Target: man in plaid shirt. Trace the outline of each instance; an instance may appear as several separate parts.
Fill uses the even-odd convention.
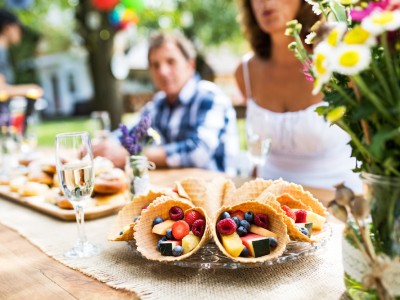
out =
[[[236,172],[234,160],[238,152],[239,145],[236,127],[236,117],[235,112],[230,101],[215,84],[208,81],[200,80],[195,73],[195,58],[196,54],[191,43],[181,35],[160,33],[151,39],[148,54],[149,68],[154,84],[159,90],[152,101],[144,108],[143,113],[149,113],[152,120],[152,127],[161,134],[161,145],[145,149],[144,154],[159,167],[196,167],[219,171],[224,171],[235,176]],[[112,155],[117,153],[114,147]]]

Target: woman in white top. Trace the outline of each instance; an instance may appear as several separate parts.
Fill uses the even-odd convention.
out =
[[[265,164],[259,168],[258,176],[268,179],[276,179],[280,177],[288,181],[314,187],[331,188],[338,183],[343,182],[357,191],[361,191],[361,184],[357,174],[351,171],[357,166],[355,160],[350,157],[351,149],[347,144],[350,139],[338,126],[331,126],[313,110],[323,104],[321,95],[312,96],[312,83],[307,81],[302,71],[302,65],[287,46],[293,39],[284,35],[287,22],[293,19],[298,19],[303,25],[304,36],[309,29],[318,19],[306,2],[299,0],[239,0],[240,6],[241,19],[245,34],[253,50],[253,54],[246,54],[235,75],[239,87],[247,101],[247,122],[259,136],[272,139],[271,148]]]

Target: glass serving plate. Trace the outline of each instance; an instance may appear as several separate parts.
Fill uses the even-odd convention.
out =
[[[220,251],[215,243],[211,241],[191,256],[181,261],[165,262],[167,264],[183,267],[202,269],[227,269],[250,268],[273,265],[287,262],[301,258],[312,254],[324,247],[332,235],[332,229],[329,224],[325,224],[322,231],[318,235],[318,242],[311,243],[299,242],[290,242],[281,256],[275,259],[264,262],[256,263],[248,263],[250,264],[236,262],[227,257]],[[145,259],[137,249],[136,246],[136,242],[133,240],[128,242],[129,247],[136,255]]]

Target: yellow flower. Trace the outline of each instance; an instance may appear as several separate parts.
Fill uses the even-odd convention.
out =
[[[376,39],[371,33],[360,26],[356,26],[345,34],[343,41],[346,44],[350,44],[348,45],[355,44],[374,46],[376,43]]]
[[[400,26],[400,10],[388,11],[382,11],[376,10],[367,17],[362,20],[361,26],[366,30],[375,35],[379,35],[386,31],[392,31],[397,30]]]
[[[342,118],[346,112],[346,107],[344,106],[339,106],[335,108],[328,112],[326,116],[326,120],[332,123],[336,122]]]
[[[359,73],[368,67],[371,61],[371,54],[370,50],[367,46],[361,45],[349,45],[343,44],[338,47],[332,60],[332,71],[347,75],[355,75]]]
[[[346,6],[354,4],[360,1],[358,0],[339,0],[338,2],[343,5]]]

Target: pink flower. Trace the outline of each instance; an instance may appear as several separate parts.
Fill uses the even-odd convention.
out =
[[[352,9],[350,12],[350,16],[353,21],[361,21],[366,17],[370,15],[375,9],[386,9],[391,3],[388,2],[397,2],[397,5],[399,5],[398,2],[400,1],[396,0],[390,0],[392,1],[386,0],[384,0],[380,2],[370,2],[366,8],[361,10],[359,9]]]
[[[302,70],[305,76],[307,81],[312,82],[314,82],[314,79],[310,72],[309,68],[308,67],[304,65],[303,68],[303,70]]]

